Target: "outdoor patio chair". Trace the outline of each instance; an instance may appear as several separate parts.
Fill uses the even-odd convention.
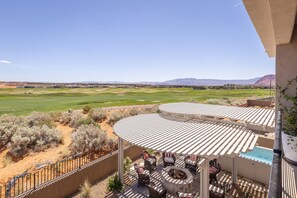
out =
[[[147,185],[149,192],[149,197],[152,198],[166,198],[167,190],[163,187],[162,183],[161,185],[155,185],[155,183],[151,182],[151,183]]]
[[[218,164],[216,160],[211,160],[209,164],[209,181],[210,183],[217,182],[217,175],[221,170],[221,165],[219,163]]]
[[[170,152],[164,152],[163,154],[162,152],[163,164],[164,162],[164,167],[170,166],[174,166],[175,164],[176,158],[174,154]]]
[[[209,192],[210,198],[225,198],[230,197],[228,191],[232,188],[232,184],[225,183],[222,185],[218,184],[220,183],[215,182],[212,184],[210,184],[209,188]]]
[[[144,161],[144,167],[147,171],[148,169],[151,174],[153,170],[156,170],[157,166],[157,161],[156,156],[154,156],[150,155],[147,151],[143,151],[142,156],[142,157]]]
[[[196,175],[196,171],[198,167],[198,163],[200,159],[198,156],[194,155],[189,155],[185,157],[184,160],[185,164],[185,168],[189,169],[190,170],[195,172]]]
[[[138,166],[137,164],[134,164],[134,167],[136,172],[138,176],[138,188],[141,185],[146,185],[150,183],[150,174],[148,170],[144,170],[146,169],[143,167]]]
[[[199,193],[190,193],[178,192],[176,193],[178,198],[198,198],[199,197]]]

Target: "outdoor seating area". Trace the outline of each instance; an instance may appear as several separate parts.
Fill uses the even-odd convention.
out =
[[[237,186],[239,181],[238,168],[238,160],[240,153],[245,153],[254,149],[257,143],[259,135],[255,130],[259,131],[268,132],[274,127],[274,111],[269,109],[264,109],[260,111],[252,108],[235,107],[187,103],[173,103],[169,104],[164,104],[159,106],[160,113],[154,114],[139,115],[123,119],[117,122],[114,126],[114,131],[119,137],[119,148],[118,163],[119,178],[123,182],[124,178],[123,165],[119,162],[123,162],[123,146],[125,141],[149,150],[159,153],[159,159],[146,152],[142,154],[144,162],[136,166],[137,175],[146,170],[149,174],[150,179],[143,182],[143,178],[137,177],[139,185],[145,183],[144,188],[153,194],[151,197],[156,197],[158,193],[154,192],[157,188],[161,198],[167,194],[174,197],[179,196],[193,197],[198,195],[203,198],[216,197],[226,197],[230,195],[229,192]],[[220,177],[221,173],[224,168],[217,161],[218,157],[222,158],[227,157],[230,164],[231,175],[230,180],[221,182]],[[261,116],[264,112],[266,116],[265,119],[254,119]]]
[[[146,170],[150,180],[145,180],[145,182],[140,182],[143,184],[139,185],[139,180],[143,181],[143,177],[139,177],[138,169],[144,165],[143,159],[139,160],[134,163],[139,166],[133,166],[130,172],[126,174],[124,179],[126,187],[125,187],[124,191],[116,195],[117,197],[124,198],[132,197],[142,198],[153,197],[151,198],[166,197],[173,198],[184,197],[188,198],[193,197],[195,198],[200,197],[200,174],[191,173],[193,180],[192,188],[186,192],[178,191],[174,194],[169,192],[166,188],[163,183],[162,171],[164,170],[164,166],[162,157],[158,155],[157,160],[157,169],[150,174],[148,170]],[[212,182],[209,187],[209,195],[211,198],[226,197],[267,197],[268,187],[262,184],[240,176],[238,178],[238,184],[232,184],[232,178],[231,173],[224,171],[223,167],[217,175],[217,181]],[[176,167],[183,169],[185,166],[185,156],[178,156],[176,159]],[[199,167],[196,171],[199,173]],[[212,174],[210,172],[209,176]]]

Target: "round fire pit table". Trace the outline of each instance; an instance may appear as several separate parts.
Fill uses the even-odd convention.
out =
[[[176,195],[176,192],[189,192],[190,189],[191,191],[193,184],[193,177],[189,170],[183,168],[172,166],[168,166],[161,171],[162,182],[164,186],[170,194]]]

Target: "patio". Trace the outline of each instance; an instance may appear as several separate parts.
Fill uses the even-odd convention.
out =
[[[229,194],[225,197],[238,197],[259,198],[266,198],[268,194],[268,187],[263,184],[239,176],[237,184],[235,185],[227,192]],[[116,197],[123,198],[145,198],[149,197],[149,192],[147,186],[139,186],[138,188],[137,182],[138,178],[137,174],[134,169],[129,173],[124,176],[124,181],[126,186],[123,192],[116,195]],[[162,185],[162,179],[160,173],[163,168],[163,163],[161,159],[158,159],[158,165],[157,170],[151,174],[151,181],[158,185]],[[231,173],[222,170],[218,176],[218,183],[222,183],[226,182],[228,183],[232,183],[232,178]],[[197,189],[199,189],[200,183],[200,173],[195,174],[197,175],[193,174],[194,180],[193,188],[192,192],[197,192]],[[176,162],[176,166],[184,168],[184,164],[183,157],[179,157]],[[166,197],[173,198],[177,197],[176,195],[172,195],[167,193]],[[136,163],[142,162],[139,159]]]
[[[172,153],[177,156],[200,156],[198,172],[199,170],[199,176],[195,175],[194,180],[193,190],[199,193],[201,197],[206,198],[210,197],[209,189],[213,188],[209,173],[212,171],[209,165],[211,161],[220,157],[229,156],[232,165],[231,176],[225,176],[236,189],[240,186],[240,181],[238,177],[238,156],[242,153],[250,151],[255,147],[260,133],[265,133],[273,131],[274,127],[274,109],[249,108],[199,104],[191,103],[172,103],[170,104],[164,104],[159,106],[160,114],[155,114],[139,115],[123,119],[118,122],[114,125],[114,131],[119,137],[119,148],[118,163],[120,180],[124,182],[122,161],[124,157],[123,150],[124,139],[130,143],[144,148],[148,148],[163,153]],[[162,183],[158,175],[153,175],[152,180],[156,180],[157,185]],[[139,192],[131,187],[126,193]],[[167,191],[171,191],[166,182],[162,179]],[[243,194],[237,193],[242,197],[250,197],[246,194],[242,195]],[[186,187],[182,192],[187,192],[190,187]],[[223,191],[224,188],[221,184],[219,191]],[[184,167],[183,163],[178,166]],[[140,194],[146,192],[141,190]],[[159,167],[159,174],[161,169]]]

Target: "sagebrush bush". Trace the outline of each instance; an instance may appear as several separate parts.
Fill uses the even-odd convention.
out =
[[[80,112],[73,112],[71,115],[71,119],[69,125],[74,128],[75,128],[79,127],[79,123],[82,118],[83,120],[83,114]]]
[[[0,117],[0,151],[5,148],[7,144],[11,141],[12,136],[16,133],[18,127],[24,125],[22,118],[14,116],[15,115],[3,115],[1,116]]]
[[[109,119],[107,123],[112,126],[118,121],[126,117],[130,116],[127,112],[119,111],[115,111],[114,113],[113,111],[110,115]]]
[[[106,112],[104,111],[100,108],[94,108],[96,109],[92,109],[89,113],[89,117],[91,118],[96,122],[102,122],[105,118],[106,120]]]
[[[54,146],[61,143],[62,141],[62,136],[60,132],[56,129],[52,129],[47,126],[48,125],[43,125],[42,127],[36,126],[30,127],[26,126],[18,127],[15,134],[12,136],[11,141],[12,143],[10,149],[8,153],[12,156],[18,158],[22,157],[27,154],[30,150],[37,152],[42,151],[51,146]]]
[[[157,113],[158,111],[159,110],[157,105],[153,105],[155,106],[145,107],[142,109],[141,108],[139,115],[141,113],[142,114]]]
[[[40,127],[44,125],[48,126],[49,128],[53,128],[55,125],[52,118],[49,114],[41,112],[33,112],[28,116],[26,117],[26,121],[29,127],[38,126]]]
[[[68,125],[70,123],[71,119],[71,114],[73,113],[66,112],[62,112],[60,118],[59,119],[59,123],[63,124],[64,125]]]
[[[91,124],[89,125],[83,125],[79,126],[77,130],[72,134],[72,140],[71,149],[73,153],[81,153],[89,152],[93,153],[99,151],[106,143],[107,142],[106,133],[99,128],[98,126]]]
[[[69,125],[74,128],[77,128],[82,125],[91,125],[89,124],[97,125],[91,118],[87,117],[85,117],[82,113],[78,112],[73,112],[75,113],[72,113],[71,117],[71,121],[70,121]]]
[[[83,114],[87,114],[91,109],[91,107],[89,106],[85,106],[81,109],[83,109]]]
[[[130,116],[134,116],[139,114],[139,111],[135,108],[131,108],[128,112]]]
[[[54,122],[59,122],[62,116],[62,113],[60,112],[50,112],[49,114]]]

